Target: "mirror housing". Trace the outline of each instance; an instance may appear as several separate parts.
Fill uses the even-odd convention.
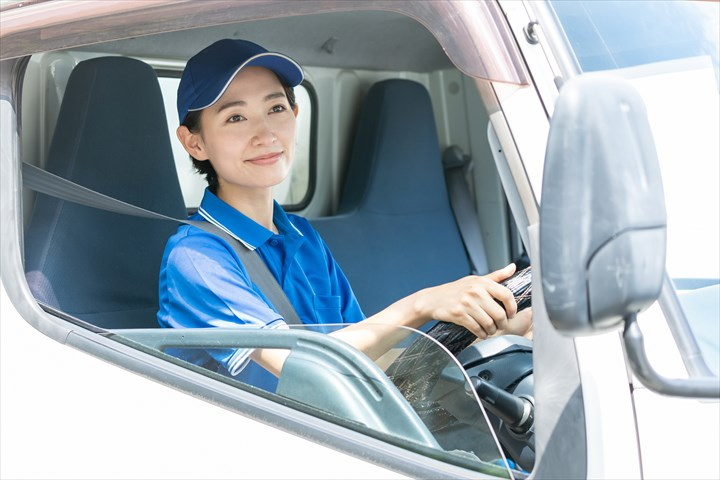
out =
[[[551,122],[545,159],[540,214],[540,254],[543,293],[550,321],[557,330],[570,334],[584,334],[620,327],[625,317],[646,308],[658,298],[663,284],[666,252],[666,214],[661,176],[654,143],[643,102],[638,92],[621,78],[598,74],[586,74],[571,79],[563,85]]]

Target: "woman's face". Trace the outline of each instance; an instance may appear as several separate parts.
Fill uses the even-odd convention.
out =
[[[291,108],[282,85],[274,73],[262,67],[247,67],[240,71],[220,99],[213,105],[203,110],[200,117],[200,130],[198,142],[202,155],[198,160],[210,160],[218,176],[219,194],[256,189],[267,189],[280,183],[289,173],[294,156],[297,108]]]

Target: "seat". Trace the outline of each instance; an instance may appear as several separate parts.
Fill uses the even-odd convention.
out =
[[[444,178],[439,144],[430,97],[423,85],[403,78],[377,82],[368,92],[361,113],[337,215],[312,219],[313,226],[319,231],[347,276],[366,315],[372,315],[398,299],[423,288],[455,280],[470,273],[471,269],[450,205]],[[487,272],[486,265],[477,267]]]
[[[46,162],[47,170],[72,181],[120,200],[175,217],[185,218],[186,211],[174,164],[161,92],[155,72],[146,63],[123,57],[103,57],[80,62],[70,75]],[[178,226],[172,223],[115,214],[79,205],[38,194],[25,234],[25,271],[30,289],[38,300],[95,325],[105,328],[132,328],[157,327],[158,289],[159,267],[166,240]]]

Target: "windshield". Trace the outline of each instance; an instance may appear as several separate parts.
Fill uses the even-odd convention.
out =
[[[581,68],[584,72],[611,70],[629,80],[639,91],[645,101],[662,171],[668,221],[667,270],[679,290],[702,288],[719,282],[720,274],[720,165],[719,50],[720,3],[714,2],[627,1],[555,1],[551,2]]]

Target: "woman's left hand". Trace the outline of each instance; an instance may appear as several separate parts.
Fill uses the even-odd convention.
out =
[[[532,308],[527,308],[517,313],[513,317],[508,319],[506,328],[502,330],[498,330],[493,336],[502,335],[518,335],[526,338],[532,340],[533,334]]]

